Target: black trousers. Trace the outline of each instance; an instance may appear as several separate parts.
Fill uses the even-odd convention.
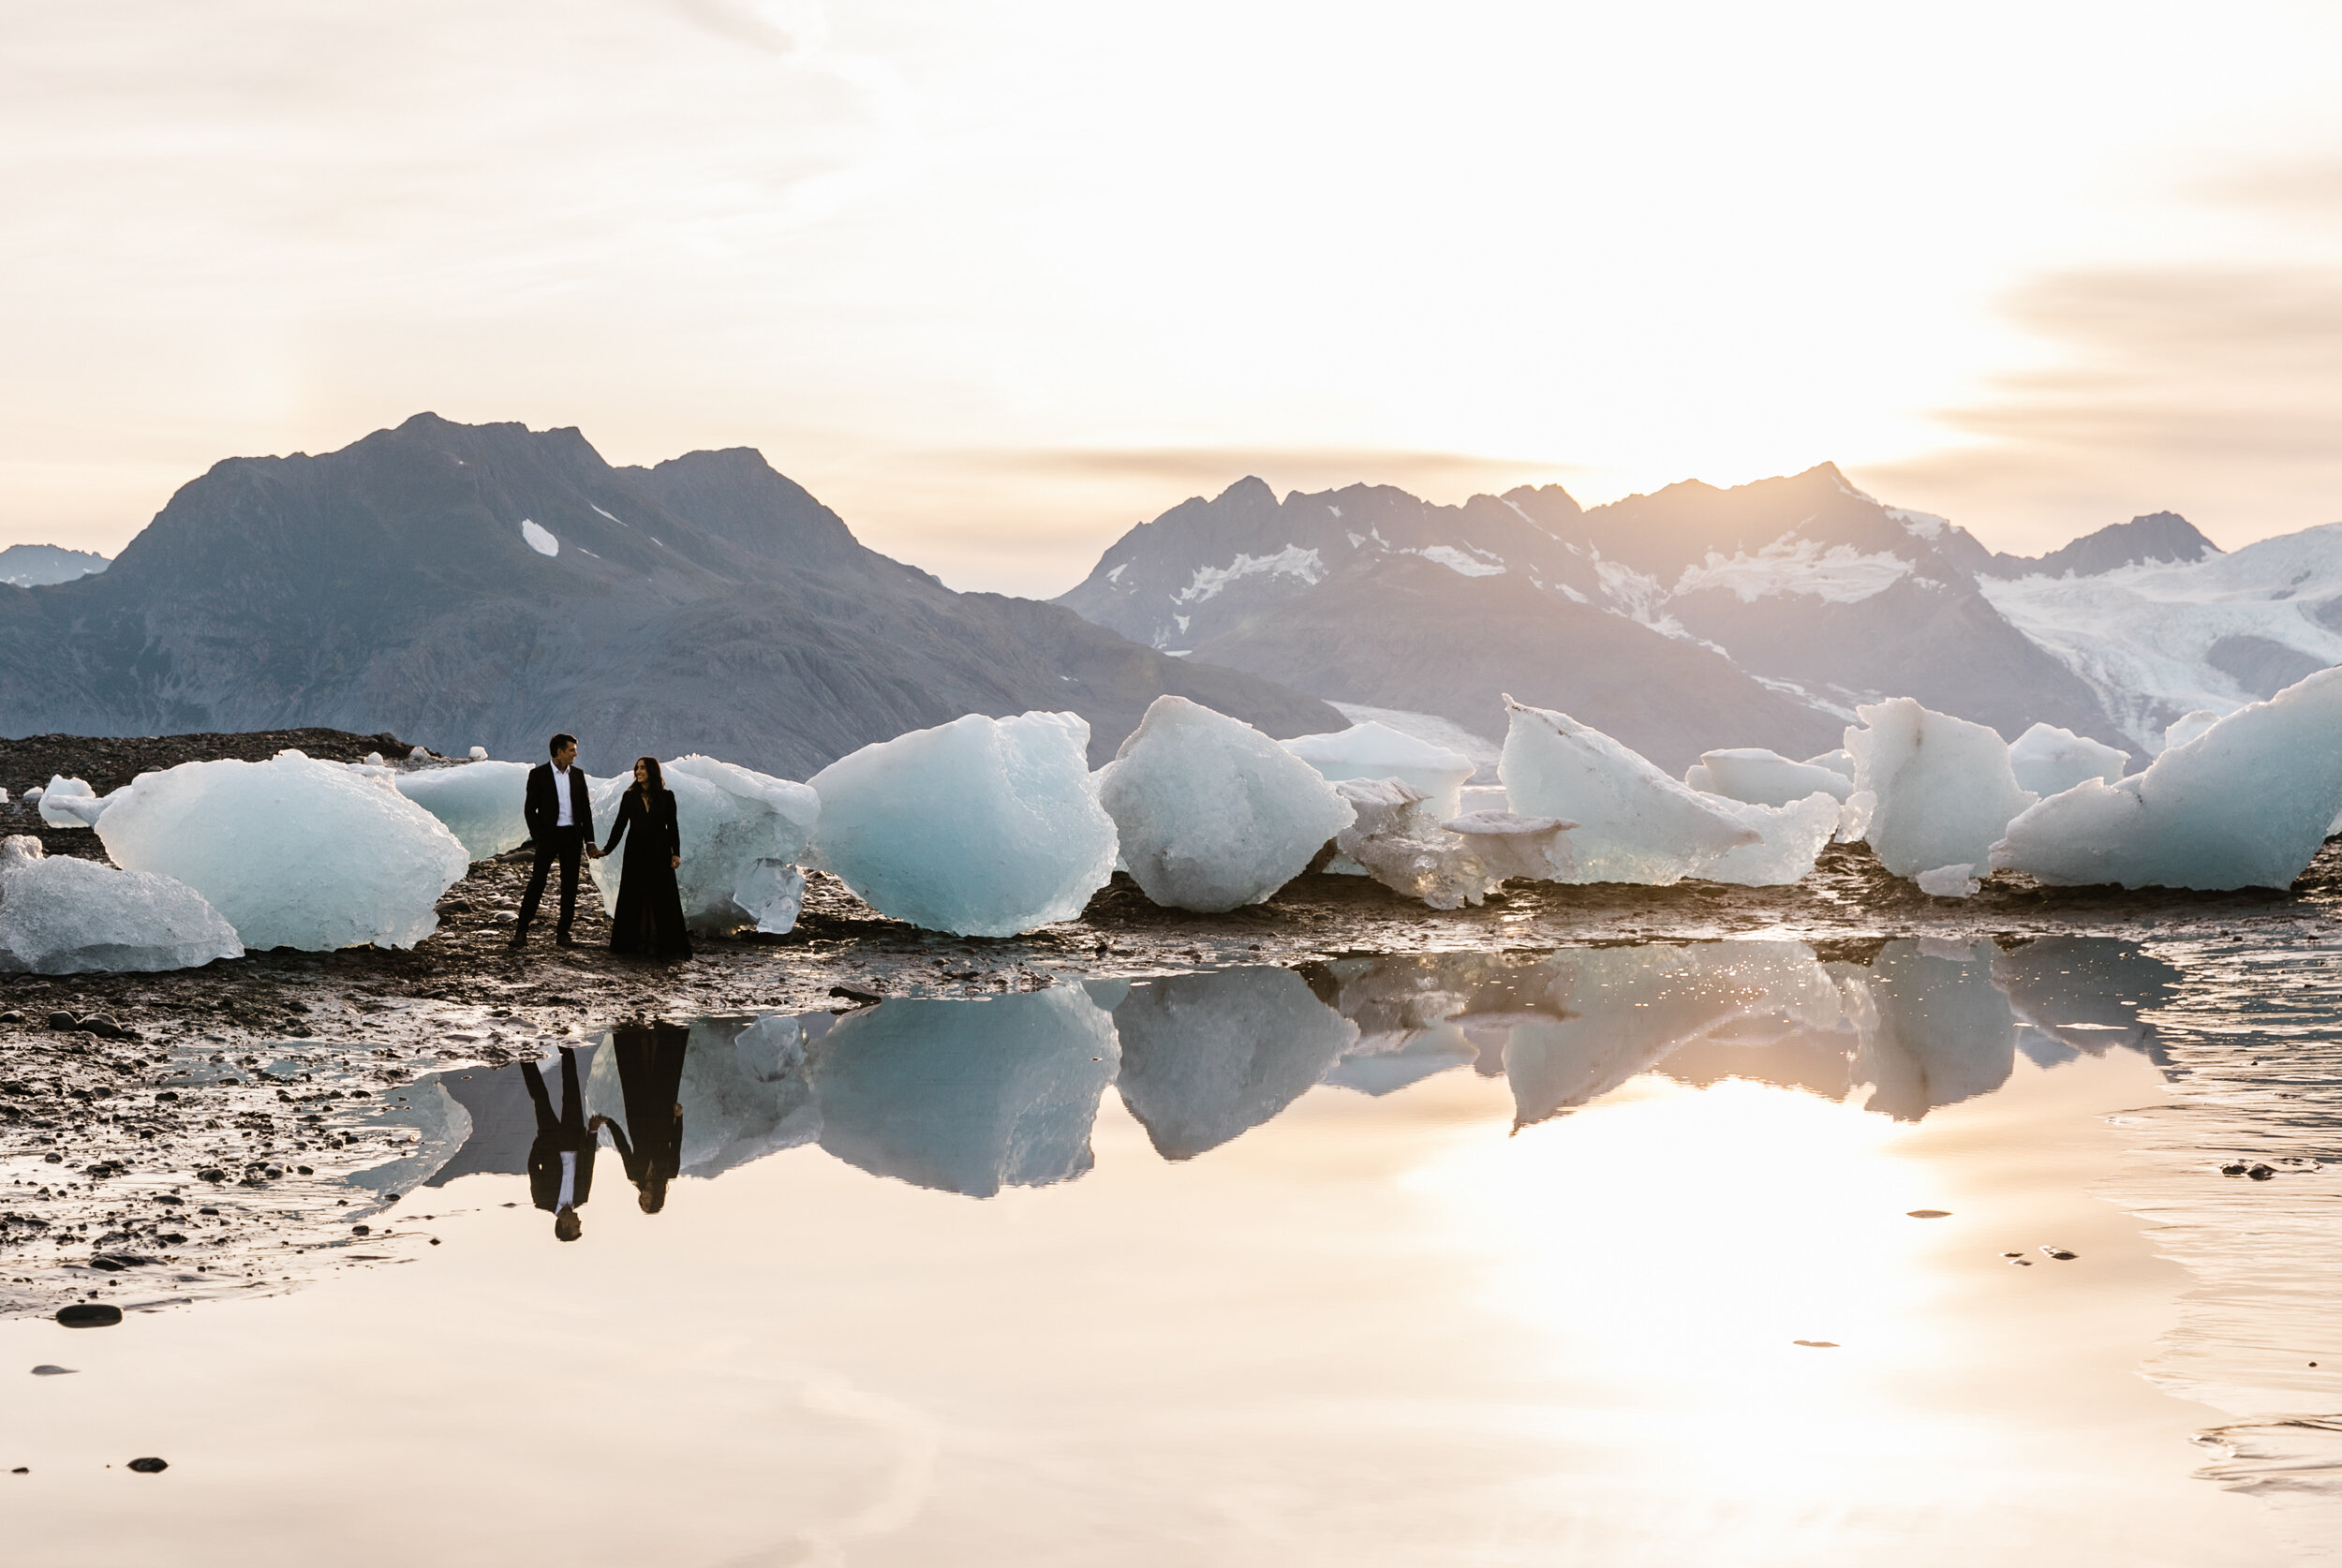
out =
[[[534,839],[534,860],[531,874],[518,911],[516,934],[525,932],[537,915],[551,868],[557,862],[560,868],[559,907],[556,934],[568,934],[573,922],[585,840],[581,829],[554,827]]]

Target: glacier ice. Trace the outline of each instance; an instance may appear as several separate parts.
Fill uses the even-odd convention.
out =
[[[47,826],[64,828],[87,828],[93,826],[105,808],[103,802],[112,797],[97,797],[91,785],[82,779],[53,776],[38,795],[40,817]]]
[[[1844,811],[1839,800],[1828,791],[1816,791],[1801,798],[1777,806],[1727,799],[1726,807],[1760,836],[1760,842],[1732,849],[1708,865],[1698,875],[1707,880],[1750,886],[1771,886],[1794,884],[1812,870],[1819,853],[1838,831]]]
[[[1001,720],[976,715],[866,747],[824,768],[810,783],[821,801],[821,821],[807,864],[832,872],[879,912],[930,929],[963,935],[1009,936],[1077,916],[1110,877],[1118,845],[1115,825],[1100,804],[1085,759],[1089,725],[1075,714],[1032,712]]]
[[[1564,835],[1576,824],[1559,819],[1523,817],[1503,812],[1480,812],[1441,821],[1431,815],[1432,805],[1417,789],[1399,779],[1354,778],[1334,785],[1356,817],[1335,839],[1341,852],[1383,884],[1441,910],[1479,905],[1506,880],[1568,880],[1575,867]]]
[[[1822,791],[1842,803],[1852,791],[1851,776],[1820,764],[1797,762],[1767,748],[1748,747],[1707,751],[1686,773],[1684,782],[1693,789],[1737,801],[1767,806],[1785,806]]]
[[[1215,913],[1264,901],[1308,866],[1320,849],[1351,821],[1351,810],[1317,769],[1251,726],[1174,694],[1159,697],[1097,778],[1097,799],[1117,828],[1122,864],[1150,900],[1162,906]]]
[[[2217,712],[2207,709],[2197,709],[2186,713],[2166,727],[2163,735],[2163,747],[2169,749],[2185,745],[2200,736],[2219,721],[2221,717]]]
[[[2129,758],[2123,750],[2043,722],[2036,722],[2009,747],[2010,762],[2018,787],[2044,798],[2060,792],[2091,777],[2112,784],[2121,778]]]
[[[474,861],[488,859],[517,848],[530,836],[523,814],[528,766],[508,762],[476,762],[391,775],[397,791],[433,815],[455,836]]]
[[[1856,760],[1855,791],[1875,796],[1864,835],[1881,865],[1898,878],[1957,864],[1982,864],[2010,821],[2037,798],[2017,786],[2007,744],[1989,727],[1937,713],[1906,697],[1857,707],[1862,725],[1845,730],[1845,746]]]
[[[1742,822],[1726,802],[1685,786],[1607,735],[1560,713],[1521,704],[1506,696],[1510,725],[1499,769],[1515,811],[1578,822],[1569,843],[1576,865],[1571,880],[1664,884],[1706,874],[1706,869],[1732,849],[1762,843],[1762,834]]]
[[[468,759],[473,762],[488,761],[489,753],[484,747],[475,745],[468,749]]]
[[[661,781],[674,796],[683,861],[676,873],[686,923],[697,931],[722,931],[746,924],[780,933],[792,928],[797,910],[782,871],[802,857],[821,815],[821,800],[811,787],[695,754],[661,762]],[[588,781],[598,836],[606,840],[631,780],[631,774]],[[614,912],[623,878],[624,844],[616,853],[589,862],[606,912]],[[755,901],[754,909],[738,895],[744,891]],[[802,897],[801,877],[794,896]]]
[[[1301,977],[1285,969],[1249,967],[1133,984],[1112,1014],[1113,1028],[1121,1043],[1119,1094],[1165,1160],[1186,1160],[1218,1146],[1272,1117],[1319,1081],[1358,1037],[1356,1028],[1319,999]]]
[[[1901,1120],[1919,1121],[1928,1111],[1991,1092],[2006,1082],[2013,1068],[2017,1023],[2008,997],[1993,980],[1993,960],[1998,949],[1989,939],[1967,944],[1939,940],[1901,939],[1888,942],[1862,975],[1861,989],[1867,1000],[1856,1075],[1874,1087],[1865,1108]]]
[[[893,999],[844,1017],[826,1034],[813,1069],[823,1148],[859,1168],[932,1189],[989,1197],[1006,1186],[1039,1186],[1079,1176],[1092,1165],[1090,1136],[1099,1102],[1119,1061],[1115,1025],[1079,985],[1064,985],[973,1001]]]
[[[1848,781],[1850,786],[1855,774],[1855,763],[1851,753],[1842,747],[1803,760],[1806,765],[1821,767],[1836,773]]]
[[[2144,771],[2111,785],[2093,779],[2039,803],[2013,820],[1990,853],[1994,868],[2022,870],[2051,885],[2116,884],[2211,890],[2289,886],[2316,855],[2342,804],[2342,666],[2311,674],[2269,701],[2242,707],[2191,741],[2161,752]]]
[[[1282,743],[1285,749],[1311,764],[1328,783],[1356,778],[1396,778],[1418,790],[1429,802],[1431,815],[1445,818],[1461,813],[1460,791],[1476,767],[1464,754],[1420,740],[1372,719],[1344,731],[1297,737]]]
[[[16,835],[0,841],[0,971],[51,974],[163,970],[197,967],[216,959],[241,957],[245,951],[233,927],[193,889],[170,878],[142,871],[127,871],[77,857],[46,857],[37,837]]]
[[[1923,870],[1913,879],[1921,892],[1932,896],[1949,898],[1965,898],[1973,895],[1979,890],[1980,882],[1974,875],[1975,866],[1971,862]]]
[[[468,869],[470,855],[438,821],[378,777],[290,749],[259,763],[230,760],[192,762],[142,776],[113,796],[97,830],[111,859],[124,867],[172,877],[195,890],[229,922],[247,949],[288,947],[322,952],[361,943],[407,948],[437,929],[436,902]]]

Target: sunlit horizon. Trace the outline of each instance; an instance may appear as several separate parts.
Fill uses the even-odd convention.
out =
[[[1129,525],[1254,472],[1281,490],[1385,481],[1444,503],[1523,482],[1560,482],[1589,505],[1693,478],[1726,486],[1831,462],[1882,501],[1951,516],[1994,548],[2032,555],[2142,511],[2180,510],[2225,548],[2341,518],[2342,115],[2328,91],[2342,18],[2309,4],[2195,8],[1984,6],[1947,19],[1841,5],[1638,7],[1202,7],[1177,23],[1044,0],[982,8],[695,1],[408,7],[395,22],[255,0],[198,14],[146,3],[104,15],[21,8],[7,53],[0,183],[18,216],[0,259],[11,350],[0,434],[0,539],[118,551],[183,484],[223,457],[333,450],[416,413],[578,428],[615,464],[749,444],[836,509],[867,542],[965,588],[1060,593]]]

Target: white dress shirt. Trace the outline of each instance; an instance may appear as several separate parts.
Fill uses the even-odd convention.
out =
[[[566,828],[574,826],[570,781],[570,770],[566,767],[556,765],[553,770],[556,781],[558,812],[556,826]]]

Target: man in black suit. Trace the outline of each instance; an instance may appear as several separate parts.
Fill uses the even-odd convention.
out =
[[[537,1132],[527,1157],[527,1169],[534,1206],[556,1215],[555,1234],[560,1241],[574,1241],[582,1233],[582,1220],[576,1210],[589,1199],[599,1129],[586,1118],[579,1073],[572,1047],[559,1048],[563,1105],[556,1115],[541,1072],[534,1061],[523,1064],[523,1076],[536,1112]]]
[[[587,782],[582,770],[574,766],[577,748],[576,737],[561,732],[550,738],[551,762],[530,770],[526,784],[524,816],[535,850],[532,872],[522,900],[511,946],[524,946],[529,925],[537,914],[551,867],[557,862],[561,875],[556,944],[571,945],[582,856],[595,840]]]

